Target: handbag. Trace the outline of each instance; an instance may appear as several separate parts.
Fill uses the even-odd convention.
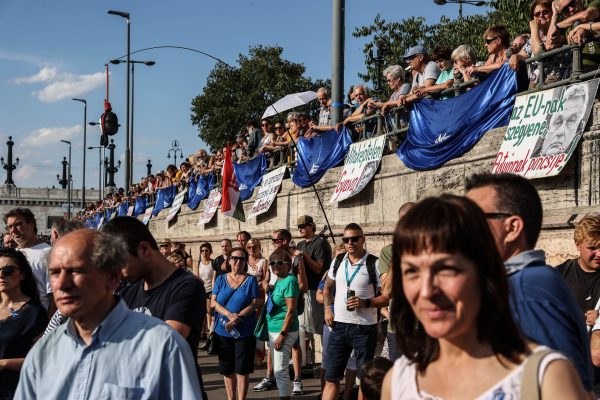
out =
[[[219,355],[219,345],[218,336],[215,332],[219,314],[215,310],[213,317],[213,325],[210,333],[207,338],[206,346],[206,350],[208,355]],[[240,287],[244,284],[245,280],[236,288],[235,288],[222,306],[225,308],[227,304],[231,298],[235,293],[239,287]]]
[[[254,331],[254,334],[257,339],[261,341],[268,341],[269,339],[267,323],[266,317],[267,307],[267,301],[263,306]],[[270,298],[270,289],[267,294],[268,298]]]

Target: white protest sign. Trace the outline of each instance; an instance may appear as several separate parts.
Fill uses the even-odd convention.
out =
[[[515,100],[515,104],[505,136],[492,167],[491,173],[514,173],[531,179],[558,175],[565,166],[580,140],[590,115],[598,87],[599,79],[589,81],[519,96]]]
[[[208,223],[213,217],[220,203],[221,199],[221,194],[218,189],[212,189],[210,192],[203,211],[201,214],[198,224],[198,226]]]
[[[170,209],[166,219],[167,221],[171,221],[177,214],[181,207],[182,203],[183,203],[186,192],[185,189],[177,194]]]
[[[286,171],[287,166],[282,166],[266,174],[262,178],[262,182],[251,210],[248,219],[252,218],[265,212],[270,208],[277,195],[280,186]]]
[[[142,221],[144,225],[147,225],[152,216],[153,206],[146,208],[144,215],[144,217]]]
[[[376,172],[380,162],[385,144],[386,135],[381,135],[372,139],[352,144],[345,159],[344,169],[341,172],[339,180],[330,200],[331,204],[348,198],[360,192],[370,181]]]

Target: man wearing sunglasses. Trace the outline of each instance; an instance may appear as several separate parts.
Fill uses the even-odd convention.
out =
[[[351,223],[345,227],[342,239],[347,253],[342,258],[334,260],[330,266],[323,293],[324,298],[325,320],[328,326],[332,327],[327,348],[327,361],[325,378],[326,382],[323,394],[323,400],[334,400],[338,398],[340,386],[340,382],[343,378],[348,360],[354,349],[356,359],[356,368],[360,378],[362,374],[362,366],[374,357],[377,340],[377,308],[388,306],[389,300],[383,295],[379,294],[381,286],[379,278],[378,260],[376,256],[369,254],[365,247],[365,238],[361,227],[357,224]],[[369,264],[374,266],[374,274],[370,273]],[[329,307],[334,303],[334,313]],[[335,288],[335,299],[331,296]]]
[[[600,0],[595,0],[591,1],[586,9],[580,0],[555,0],[553,4],[554,11],[567,17],[555,25],[559,28],[567,30],[568,42],[577,44],[583,46],[581,55],[583,72],[588,72],[597,69],[600,62],[600,41],[598,41],[597,35],[600,30]]]
[[[35,217],[29,208],[15,208],[4,215],[4,221],[6,225],[6,229],[16,244],[18,249],[22,251],[26,256],[37,282],[37,286],[42,304],[48,311],[49,315],[53,315],[56,309],[52,297],[52,292],[47,271],[47,258],[51,248],[49,245],[41,241],[37,236],[37,226]]]

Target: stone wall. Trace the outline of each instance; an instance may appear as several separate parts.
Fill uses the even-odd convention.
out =
[[[350,222],[356,222],[365,229],[368,250],[377,254],[383,245],[390,243],[399,206],[408,201],[416,201],[426,196],[449,192],[462,195],[466,177],[478,172],[490,171],[506,128],[500,128],[488,132],[471,151],[437,169],[429,171],[413,171],[404,166],[395,154],[384,156],[379,170],[374,178],[360,194],[339,203],[328,203],[337,182],[341,168],[330,169],[316,186],[338,243],[344,226]],[[533,180],[540,193],[544,208],[543,230],[537,246],[546,250],[550,264],[556,264],[577,254],[572,238],[572,223],[588,212],[600,212],[600,128],[600,107],[596,104],[588,129],[568,164],[558,176]],[[246,230],[263,243],[263,254],[268,254],[271,249],[270,235],[274,229],[287,228],[297,237],[296,220],[299,215],[307,214],[313,216],[319,230],[324,227],[325,221],[312,188],[300,189],[287,178],[271,209],[264,214],[246,222],[240,222],[217,212],[209,224],[198,226],[199,215],[206,201],[201,202],[197,210],[193,212],[184,205],[177,218],[168,224],[165,218],[168,212],[164,210],[150,221],[150,228],[157,239],[168,239],[185,242],[191,247],[193,258],[198,258],[200,242],[211,242],[216,255],[220,253],[219,241],[223,238],[235,239],[236,231]],[[254,197],[243,204],[247,212],[253,204]]]

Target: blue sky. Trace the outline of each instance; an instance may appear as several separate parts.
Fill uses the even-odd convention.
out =
[[[72,171],[74,188],[81,188],[83,159],[83,104],[70,99],[77,96],[88,101],[88,121],[97,121],[102,113],[105,94],[105,63],[126,53],[126,24],[123,18],[106,14],[110,8],[131,13],[131,50],[164,45],[186,46],[206,52],[234,65],[240,53],[247,54],[249,47],[257,45],[284,47],[284,58],[305,65],[307,77],[326,79],[331,77],[331,0],[223,0],[219,1],[185,0],[162,1],[154,0],[0,0],[0,152],[6,160],[6,140],[11,135],[16,144],[13,152],[21,161],[14,174],[15,185],[22,187],[59,187],[56,175],[62,171],[60,162],[67,153],[67,147],[60,139],[72,141]],[[134,183],[145,173],[147,160],[152,159],[153,173],[169,164],[167,154],[173,140],[178,139],[185,156],[203,146],[190,119],[191,100],[202,91],[214,60],[196,53],[170,49],[156,49],[133,55],[132,59],[157,62],[151,67],[140,65],[135,68]],[[438,21],[443,14],[451,18],[457,17],[458,5],[436,6],[432,0],[346,0],[345,87],[359,83],[358,73],[364,71],[363,40],[354,39],[351,34],[355,27],[370,24],[379,13],[388,21],[423,15],[431,22]],[[123,160],[125,137],[125,65],[110,65],[110,100],[122,126],[115,138],[117,158]],[[86,186],[96,188],[98,181],[98,149],[87,152],[86,170]],[[100,133],[98,127],[87,127],[87,146],[98,146]],[[481,13],[486,10],[464,5],[464,14]],[[123,169],[115,177],[117,185],[123,186],[124,176]],[[7,178],[3,169],[0,184]]]

